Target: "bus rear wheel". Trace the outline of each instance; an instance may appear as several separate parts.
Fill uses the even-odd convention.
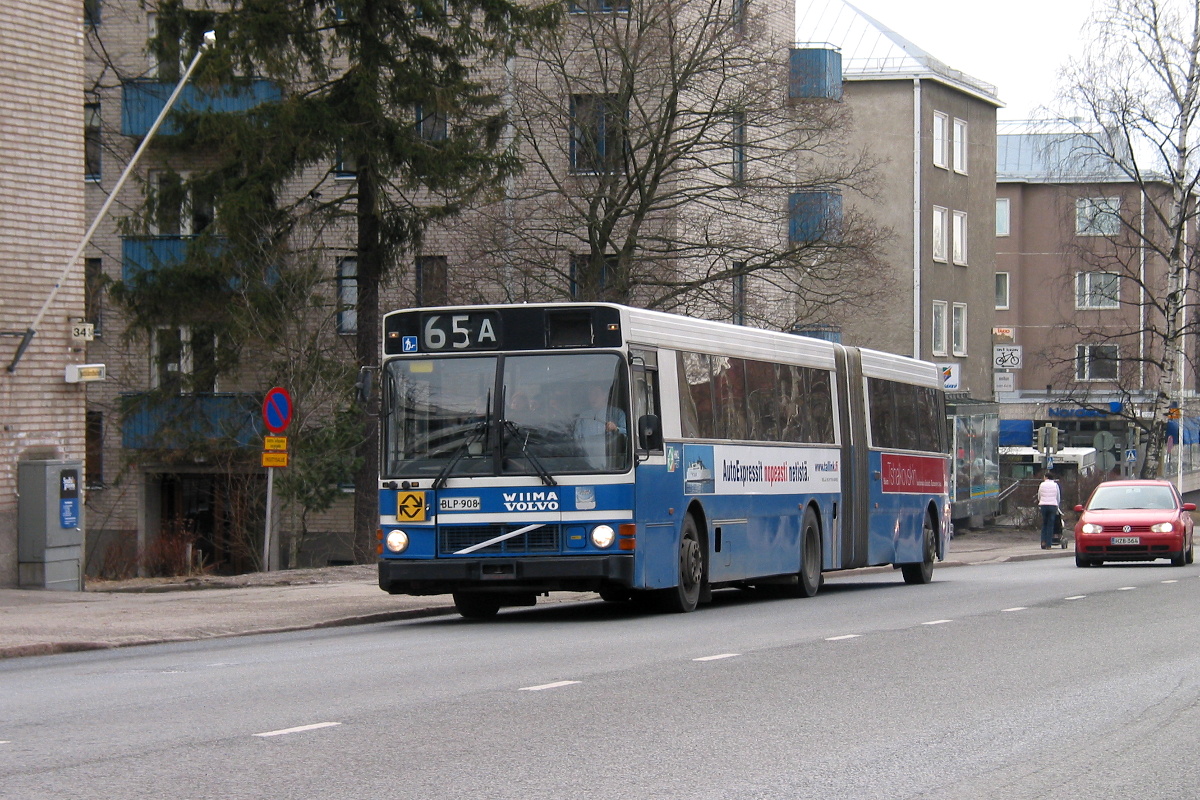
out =
[[[481,592],[454,592],[452,596],[456,609],[461,616],[468,619],[487,619],[495,616],[501,606],[499,598],[492,594]]]
[[[936,554],[934,525],[930,516],[927,512],[924,516],[922,532],[922,550],[923,554],[921,562],[900,565],[905,584],[926,584],[931,583],[934,569],[934,561]]]
[[[681,533],[678,557],[678,584],[674,587],[663,590],[660,596],[661,606],[664,611],[676,613],[686,613],[695,610],[698,604],[704,580],[704,562],[698,529],[694,517],[689,514],[685,519]]]

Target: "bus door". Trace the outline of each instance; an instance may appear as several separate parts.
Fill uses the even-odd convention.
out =
[[[869,478],[869,450],[867,444],[866,415],[860,350],[851,347],[835,346],[835,353],[838,381],[841,460],[841,498],[838,510],[838,524],[836,531],[839,552],[833,568],[852,568],[864,566],[868,564]]]
[[[634,484],[634,516],[637,526],[635,581],[637,588],[661,588],[673,585],[677,577],[676,535],[678,511],[673,517],[669,509],[677,506],[681,483],[673,473],[678,467],[679,444],[673,445],[674,462],[669,466],[663,439],[663,409],[660,390],[658,353],[654,350],[638,348],[630,352],[632,406],[630,431],[635,459]],[[655,570],[654,565],[670,567]]]

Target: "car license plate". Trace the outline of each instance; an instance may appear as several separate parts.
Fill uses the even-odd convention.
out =
[[[444,497],[439,499],[439,507],[440,511],[448,512],[453,511],[478,511],[481,507],[481,502],[479,497]]]
[[[1128,536],[1124,537],[1112,537],[1110,541],[1112,545],[1136,545],[1140,544],[1140,537],[1131,537]]]

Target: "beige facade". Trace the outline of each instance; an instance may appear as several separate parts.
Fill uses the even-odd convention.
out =
[[[31,0],[0,4],[0,276],[0,362],[9,367],[15,359],[22,336],[59,285],[16,369],[0,372],[0,405],[4,410],[0,431],[0,588],[18,585],[17,484],[18,463],[32,460],[84,460],[84,384],[65,382],[66,366],[86,361],[82,345],[72,339],[72,325],[84,317],[82,265],[62,275],[84,232],[84,182],[82,4],[72,0]]]

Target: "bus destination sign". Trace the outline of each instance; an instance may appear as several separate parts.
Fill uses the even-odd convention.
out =
[[[458,313],[434,313],[422,314],[420,322],[420,351],[425,352],[456,352],[498,349],[502,343],[500,317],[490,310]]]

